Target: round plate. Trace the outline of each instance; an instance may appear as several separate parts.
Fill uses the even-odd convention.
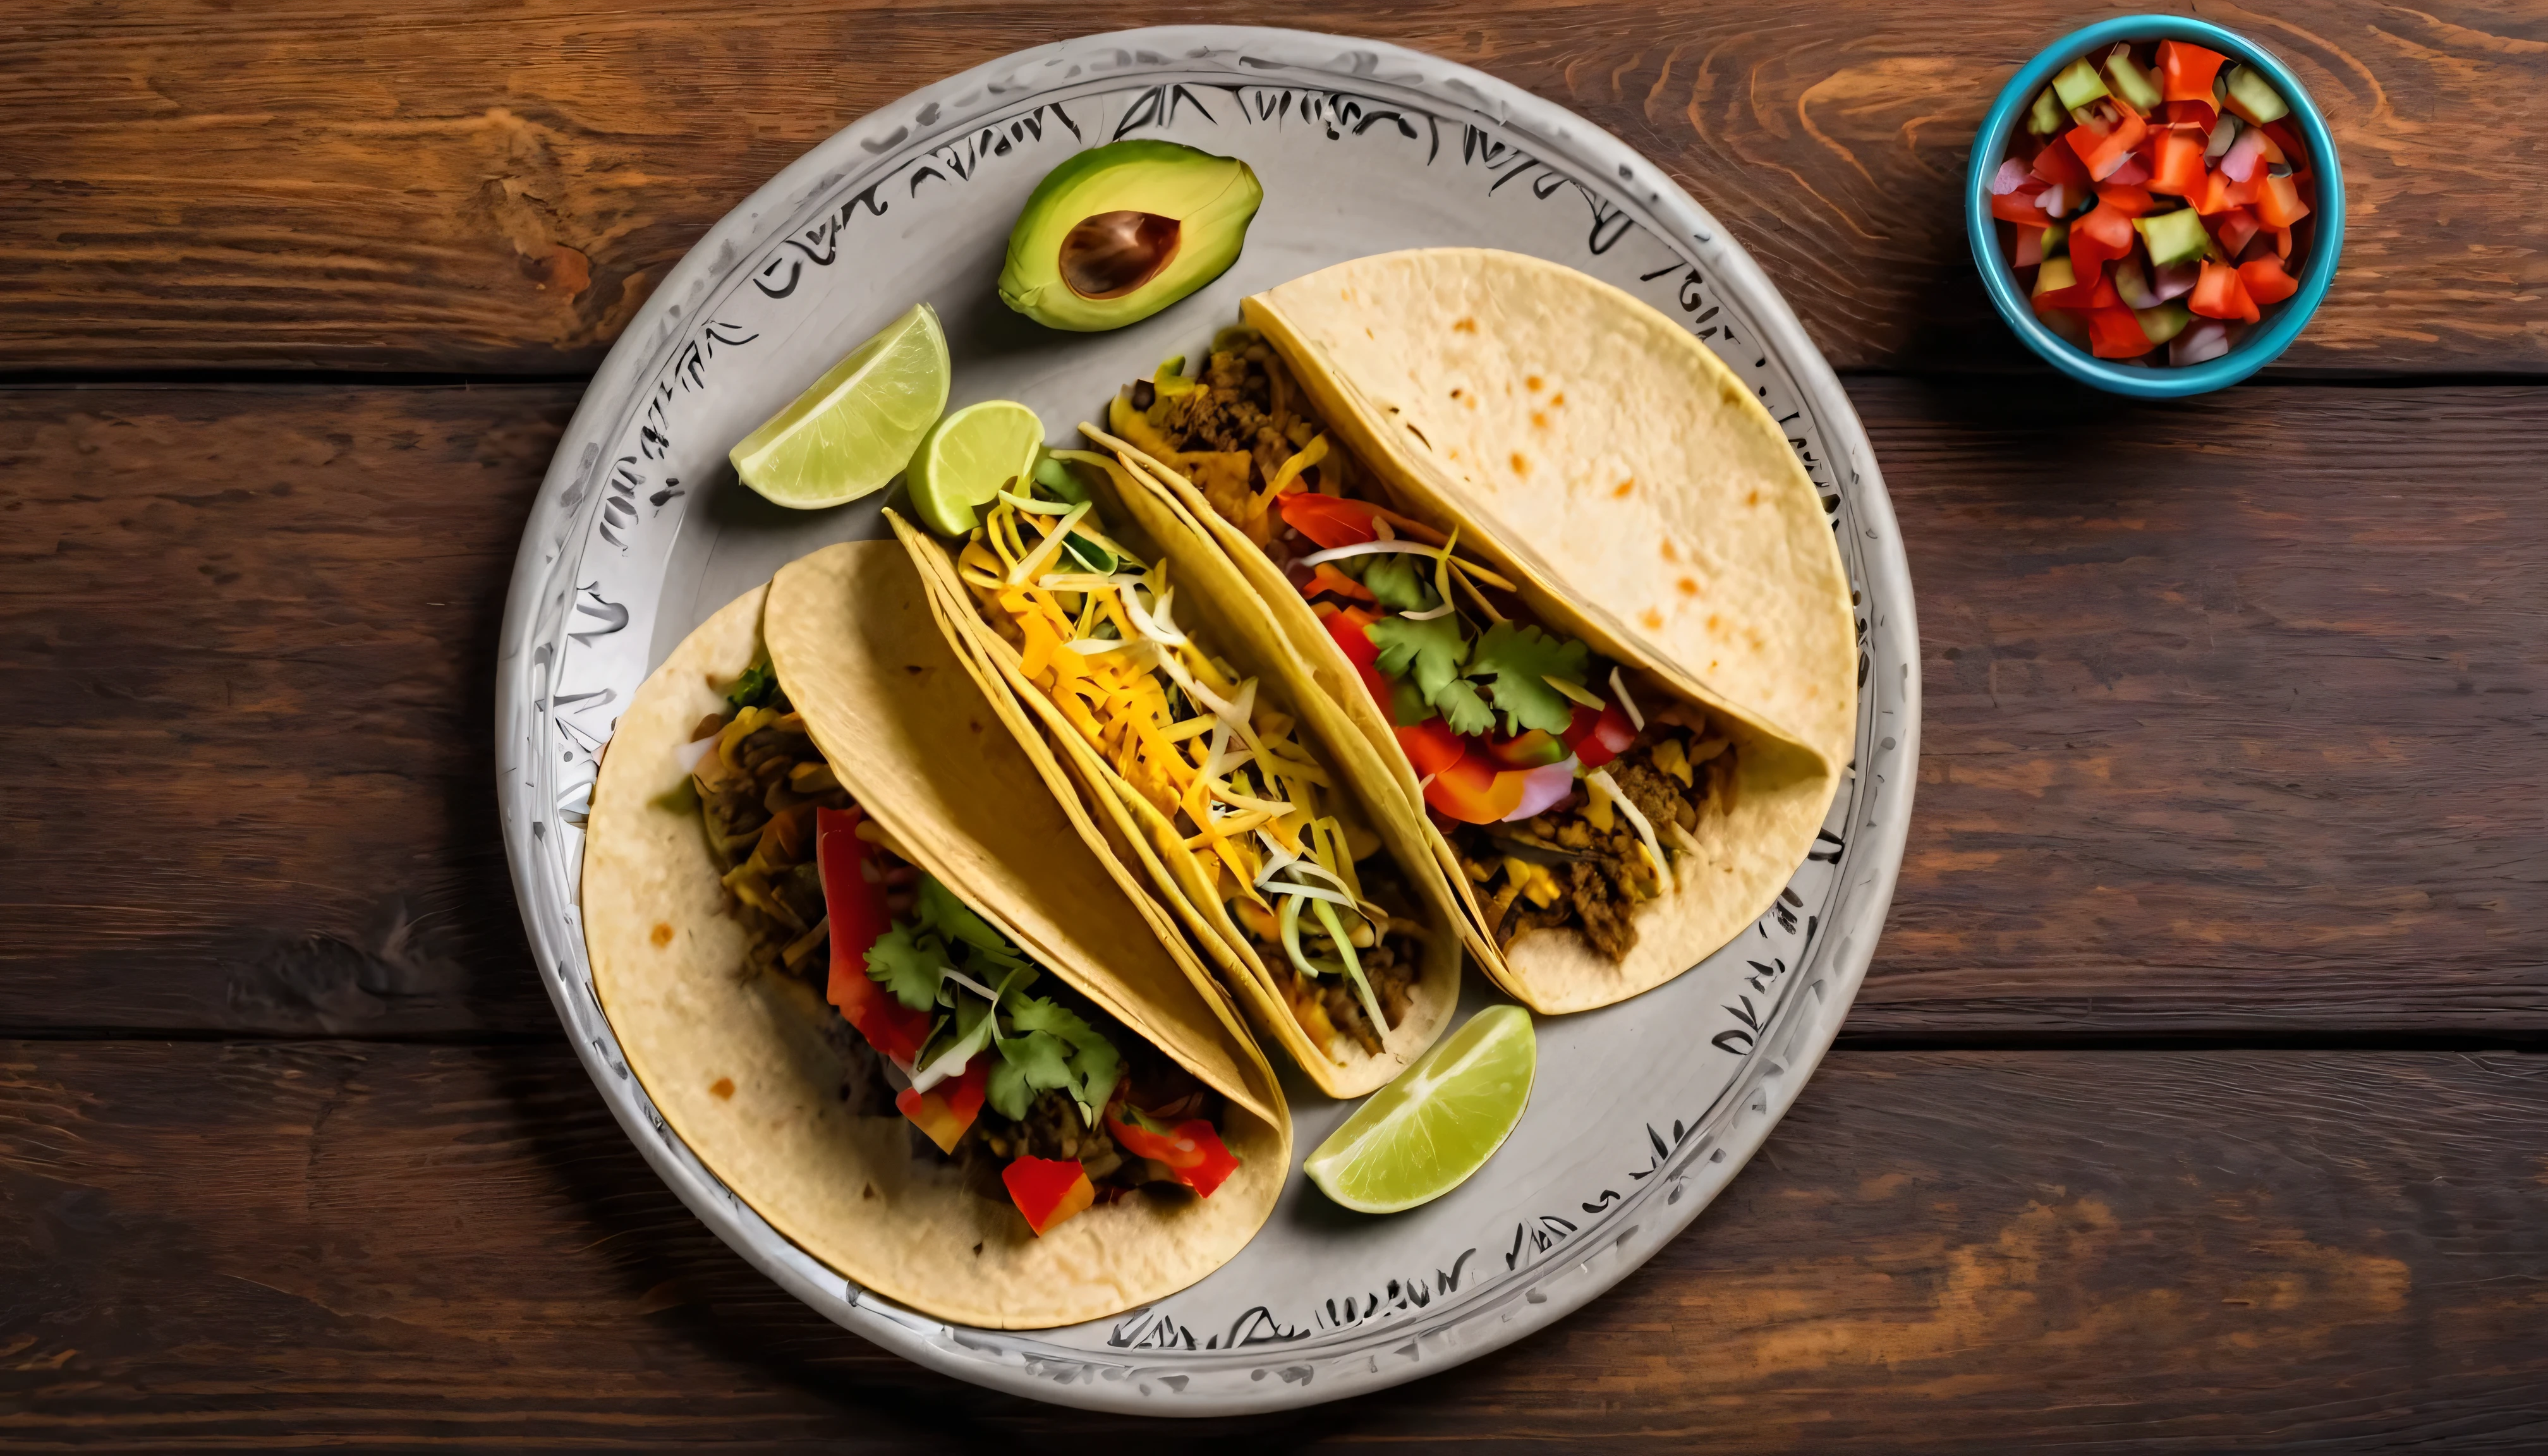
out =
[[[1845,395],[1780,299],[1724,230],[1652,164],[1573,114],[1466,67],[1378,43],[1299,32],[1196,26],[1093,36],[1009,55],[886,105],[816,147],[729,214],[668,276],[596,375],[563,440],[525,529],[501,635],[497,731],[504,837],[526,923],[550,994],[605,1100],[674,1191],[744,1257],[836,1322],[918,1362],[977,1383],[1064,1405],[1154,1413],[1221,1414],[1312,1404],[1401,1383],[1512,1341],[1593,1299],[1686,1226],[1758,1148],[1830,1044],[1867,966],[1900,864],[1918,744],[1918,677],[1910,577],[1873,458]],[[1021,1333],[953,1326],[875,1297],[794,1247],[724,1187],[666,1125],[626,1066],[592,990],[576,901],[585,808],[599,751],[629,693],[698,620],[792,558],[837,540],[882,535],[877,497],[827,512],[774,508],[735,483],[724,452],[846,351],[919,299],[944,316],[956,368],[951,405],[1006,396],[1036,407],[1057,439],[1167,354],[1198,352],[1248,294],[1351,256],[1441,244],[1490,244],[1562,262],[1622,287],[1684,322],[1760,393],[1824,495],[1858,597],[1863,698],[1856,758],[1815,847],[1770,914],[1689,973],[1625,1005],[1539,1023],[1540,1066],[1531,1106],[1502,1151],[1468,1184],[1425,1208],[1383,1219],[1341,1213],[1296,1175],[1264,1229],[1231,1263],[1174,1298],[1087,1325]],[[1033,185],[1071,152],[1127,136],[1169,138],[1247,160],[1267,192],[1237,264],[1198,295],[1135,326],[1103,334],[1057,334],[1008,312],[993,293],[1008,230]],[[1292,1076],[1298,1155],[1306,1155],[1346,1113]],[[1470,1006],[1490,994],[1473,969]]]

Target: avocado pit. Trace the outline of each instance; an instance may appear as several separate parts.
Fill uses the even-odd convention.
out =
[[[1074,294],[1089,300],[1117,299],[1133,293],[1167,268],[1177,254],[1182,231],[1179,220],[1135,210],[1118,210],[1087,217],[1071,228],[1062,241],[1057,260],[1061,279]]]

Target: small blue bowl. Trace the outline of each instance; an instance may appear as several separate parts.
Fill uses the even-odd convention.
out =
[[[2341,169],[2331,134],[2312,97],[2277,56],[2239,35],[2200,20],[2179,16],[2145,15],[2114,18],[2067,35],[2033,58],[2004,86],[1975,139],[1967,176],[1965,210],[1972,254],[1995,308],[2031,349],[2065,374],[2103,390],[2140,398],[2178,398],[2215,391],[2241,381],[2279,356],[2308,323],[2330,287],[2343,239],[2345,211]],[[2216,49],[2262,72],[2289,104],[2309,148],[2317,187],[2306,265],[2295,295],[2281,304],[2229,354],[2191,366],[2134,366],[2097,358],[2053,333],[2040,321],[2001,248],[1990,209],[1990,184],[2008,150],[2012,133],[2040,90],[2070,60],[2108,49],[2116,43],[2173,39]]]

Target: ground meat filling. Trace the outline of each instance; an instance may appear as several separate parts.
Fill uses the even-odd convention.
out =
[[[1512,825],[1471,826],[1433,817],[1451,841],[1500,946],[1507,947],[1530,930],[1580,930],[1596,950],[1612,961],[1622,960],[1638,942],[1633,910],[1661,890],[1637,831],[1627,815],[1606,803],[1597,808],[1581,780],[1566,800],[1531,820]],[[1651,716],[1625,753],[1605,767],[1622,794],[1648,818],[1677,874],[1704,818],[1732,808],[1735,754],[1728,738],[1710,731],[1698,711],[1675,704]]]
[[[793,976],[822,993],[829,978],[828,928],[814,843],[814,811],[855,807],[782,691],[773,686],[760,704],[704,717],[691,738],[720,740],[700,760],[691,777],[711,854],[726,888],[726,912],[746,928],[749,970]],[[1177,1121],[1200,1116],[1221,1125],[1222,1099],[1174,1062],[1048,974],[1037,981],[1035,993],[1057,1000],[1098,1028],[1126,1058],[1127,1074],[1096,1124],[1090,1127],[1066,1092],[1039,1092],[1023,1122],[1012,1122],[986,1106],[948,1155],[915,1127],[910,1132],[916,1151],[954,1160],[974,1192],[1005,1203],[1000,1171],[1018,1156],[1080,1159],[1105,1200],[1146,1183],[1174,1181],[1167,1170],[1124,1150],[1105,1126],[1127,1101],[1156,1119]],[[858,1115],[892,1115],[897,1087],[882,1056],[836,1015],[832,1020],[847,1047],[844,1100]],[[920,869],[871,840],[871,856],[883,870],[887,913],[899,920],[914,911]],[[752,717],[729,744],[727,733],[745,713]]]
[[[1307,976],[1293,963],[1280,938],[1278,923],[1251,902],[1236,901],[1237,918],[1313,1045],[1323,1046],[1340,1034],[1373,1055],[1383,1050],[1386,1033],[1404,1022],[1423,968],[1410,950],[1412,939],[1422,936],[1422,928],[1404,913],[1409,901],[1384,862],[1364,862],[1356,866],[1365,894],[1390,914],[1389,934],[1374,946],[1355,945],[1356,956],[1387,1022],[1387,1028],[1374,1028],[1356,990],[1344,975]],[[1304,915],[1298,928],[1302,951],[1314,960],[1337,964],[1341,959],[1324,928]]]
[[[1274,349],[1250,332],[1233,329],[1217,342],[1195,389],[1164,396],[1150,380],[1135,385],[1132,402],[1151,426],[1179,452],[1186,454],[1189,478],[1223,518],[1237,526],[1281,567],[1320,548],[1284,524],[1261,495],[1288,460],[1325,431]],[[1308,489],[1345,495],[1357,468],[1333,437],[1323,463],[1307,467],[1299,477]]]

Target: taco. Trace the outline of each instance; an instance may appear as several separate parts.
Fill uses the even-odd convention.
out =
[[[1269,606],[1297,653],[1382,757],[1466,910],[1471,949],[1505,989],[1544,1013],[1588,1009],[1642,992],[1696,963],[1764,911],[1808,852],[1852,752],[1857,661],[1849,590],[1822,504],[1774,421],[1699,340],[1641,302],[1572,270],[1509,253],[1452,248],[1390,254],[1335,266],[1245,301],[1246,324],[1224,331],[1192,378],[1177,359],[1119,393],[1098,438],[1145,488],[1144,524],[1208,535]]]
[[[992,1327],[1046,1327],[1106,1317],[1186,1287],[1233,1257],[1269,1216],[1289,1166],[1290,1119],[1269,1067],[1228,1009],[1201,995],[1173,923],[1119,867],[1092,857],[1034,758],[1002,730],[931,616],[902,550],[877,541],[834,547],[792,565],[694,630],[634,694],[606,749],[588,825],[581,902],[595,990],[626,1058],[665,1120],[726,1187],[806,1251],[864,1287],[938,1318]]]
[[[1457,1005],[1462,945],[1459,916],[1417,828],[1399,807],[1378,756],[1337,706],[1301,677],[1298,662],[1228,562],[1208,543],[1183,532],[1156,537],[1126,508],[1138,487],[1121,464],[1096,452],[1056,451],[999,498],[956,552],[887,511],[935,590],[935,601],[985,689],[1021,740],[1046,743],[1069,769],[1055,788],[1088,807],[1097,828],[1091,847],[1136,866],[1184,921],[1227,994],[1331,1097],[1360,1096],[1386,1083],[1435,1042]]]

